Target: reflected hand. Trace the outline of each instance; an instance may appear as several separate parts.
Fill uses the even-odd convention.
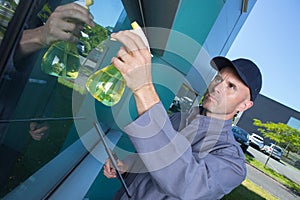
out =
[[[116,171],[113,167],[111,162],[110,159],[107,159],[104,166],[104,176],[106,176],[108,178],[116,178],[117,176]],[[121,174],[126,173],[124,172],[128,171],[128,167],[122,162],[123,161],[117,160],[117,164]]]
[[[94,25],[93,18],[88,9],[75,3],[71,3],[69,4],[63,5],[56,8],[55,10],[50,16],[44,26],[40,27],[41,32],[40,39],[41,44],[45,47],[47,47],[53,43],[57,41],[62,40],[77,43],[80,35],[80,31],[82,28],[82,24],[87,24],[93,27]]]
[[[30,122],[30,128],[29,132],[31,136],[34,140],[39,141],[42,139],[47,137],[49,132],[49,127],[47,123]]]

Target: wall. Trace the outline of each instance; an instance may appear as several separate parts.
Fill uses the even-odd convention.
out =
[[[259,133],[257,130],[257,127],[253,125],[253,120],[254,118],[258,119],[262,121],[262,123],[270,122],[279,123],[279,122],[287,124],[291,116],[297,119],[300,119],[300,112],[299,112],[288,107],[267,97],[263,95],[259,94],[256,99],[252,108],[244,112],[241,117],[237,124],[239,126],[243,128],[249,132],[250,133],[254,132]]]

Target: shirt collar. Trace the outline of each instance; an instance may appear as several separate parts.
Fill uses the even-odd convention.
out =
[[[202,106],[198,106],[200,107],[193,107],[186,120],[187,125],[188,124],[192,122],[191,121],[197,118],[200,118],[200,126],[207,129],[213,127],[223,127],[222,129],[225,131],[231,130],[232,125],[232,121],[231,119],[227,120],[223,120],[206,116],[205,116],[199,113],[202,113],[204,109]]]

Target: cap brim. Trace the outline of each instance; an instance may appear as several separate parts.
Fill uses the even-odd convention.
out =
[[[226,67],[231,67],[235,68],[235,67],[232,62],[228,59],[224,57],[220,56],[213,58],[210,63],[211,66],[215,69],[219,71],[223,68]]]
[[[261,88],[262,77],[259,69],[255,63],[254,63],[250,60],[242,58],[237,59],[232,61],[226,58],[221,56],[216,56],[218,57],[213,58],[210,63],[212,67],[218,71],[219,71],[226,67],[232,67],[237,73],[240,78],[244,83],[250,90],[251,100],[254,101]]]
[[[213,68],[219,71],[225,67],[230,67],[234,68],[237,73],[242,81],[243,81],[246,86],[249,87],[248,81],[247,80],[244,74],[236,67],[232,61],[224,57],[220,56],[213,58],[210,63]]]

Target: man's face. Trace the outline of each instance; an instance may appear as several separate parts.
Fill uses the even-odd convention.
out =
[[[225,67],[218,73],[211,83],[208,88],[208,93],[206,94],[202,105],[206,110],[206,114],[209,116],[222,119],[229,119],[233,117],[238,111],[243,111],[251,107],[253,103],[250,100],[250,91],[248,87],[243,83],[234,69],[230,67]]]

